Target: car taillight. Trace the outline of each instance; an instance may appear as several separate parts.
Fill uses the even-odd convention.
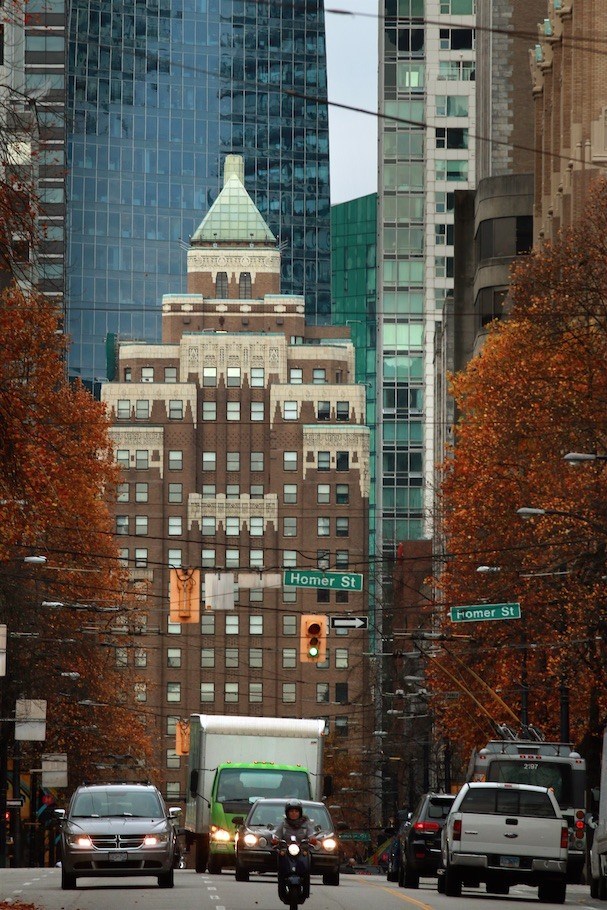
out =
[[[461,835],[462,823],[461,819],[455,819],[453,823],[453,841],[461,841]]]
[[[422,821],[418,821],[413,825],[413,829],[420,832],[425,833],[435,833],[440,830],[440,826],[438,822]]]
[[[561,842],[560,847],[566,849],[568,846],[568,827],[562,827],[561,832]]]
[[[584,838],[585,834],[585,829],[584,812],[581,810],[577,810],[574,824],[575,834],[575,838],[580,839]]]

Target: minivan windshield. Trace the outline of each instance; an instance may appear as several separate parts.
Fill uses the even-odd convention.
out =
[[[144,792],[134,789],[106,790],[100,789],[93,791],[84,791],[77,794],[70,813],[71,817],[110,817],[115,816],[138,817],[151,817],[155,818],[164,817],[165,814],[155,793],[149,791]]]

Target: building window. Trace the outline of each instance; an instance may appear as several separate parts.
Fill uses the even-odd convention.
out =
[[[240,484],[226,484],[226,499],[230,499],[232,500],[240,498]]]
[[[184,415],[184,408],[182,400],[169,400],[169,419],[178,420],[182,420]]]
[[[215,667],[215,653],[214,649],[210,648],[201,648],[201,659],[200,664],[201,668],[205,669],[206,668],[211,669]]]
[[[317,503],[322,504],[330,502],[330,497],[331,489],[330,484],[317,484]]]
[[[171,471],[179,470],[183,470],[183,452],[180,450],[170,450],[168,454],[168,466]]]
[[[249,683],[249,695],[248,697],[249,703],[261,703],[263,700],[263,692],[261,683]]]
[[[180,769],[180,757],[174,749],[166,749],[166,769]]]
[[[349,602],[349,591],[335,591],[335,599],[336,603],[343,604]]]
[[[283,615],[282,620],[282,634],[286,636],[296,635],[298,632],[297,616],[293,615]]]
[[[181,701],[181,684],[178,682],[168,682],[166,685],[166,701],[170,703],[176,703]]]
[[[297,471],[298,462],[297,451],[285,451],[283,454],[283,469],[286,471]]]
[[[249,589],[249,603],[263,603],[263,588],[257,589]]]
[[[252,422],[259,422],[264,421],[265,417],[265,409],[264,402],[251,402],[250,414],[251,416],[250,418]]]
[[[215,614],[209,611],[205,612],[201,615],[201,636],[215,635]]]
[[[182,653],[180,648],[167,648],[167,668],[177,669],[181,667],[182,663]]]
[[[303,384],[303,370],[300,368],[291,368],[289,371],[289,384]]]
[[[298,402],[294,401],[284,401],[283,404],[283,413],[282,415],[284,420],[298,420]]]
[[[339,471],[349,471],[349,452],[339,451],[336,454],[336,469]]]
[[[239,278],[239,297],[242,299],[250,299],[252,296],[252,289],[251,274],[248,272],[241,272]]]
[[[135,536],[146,536],[148,533],[148,517],[144,516],[137,515],[135,518]]]
[[[142,367],[141,372],[141,382],[154,382],[154,367]]]
[[[139,682],[134,685],[135,700],[138,702],[147,702],[147,687],[145,682]]]
[[[345,504],[349,503],[349,484],[336,484],[336,504]]]
[[[116,411],[117,419],[130,419],[131,415],[131,404],[130,400],[117,400],[117,407]]]
[[[227,648],[225,651],[225,668],[238,668],[239,664],[239,655],[238,648]]]
[[[253,367],[250,371],[250,386],[257,388],[261,387],[261,388],[265,387],[265,368]]]
[[[164,383],[177,383],[177,367],[164,367]]]
[[[217,403],[214,401],[203,401],[202,406],[202,419],[205,421],[215,421],[217,417]]]
[[[132,368],[130,367],[125,367],[124,369],[123,380],[125,382],[131,382],[132,380]]]
[[[295,504],[297,501],[297,484],[283,484],[283,502],[286,504]]]
[[[225,634],[239,636],[239,616],[236,614],[226,614],[225,621]]]
[[[216,526],[217,524],[215,516],[202,516],[201,521],[201,528],[202,536],[205,538],[216,535]]]
[[[148,548],[135,548],[134,555],[136,568],[147,568],[148,564]]]
[[[292,704],[296,702],[296,683],[282,683],[282,703],[287,704]]]
[[[212,451],[202,452],[202,467],[203,471],[216,471],[216,452]]]
[[[118,554],[119,556],[120,565],[124,567],[128,567],[129,561],[129,548],[119,548]]]
[[[317,404],[317,416],[318,420],[330,420],[331,415],[330,410],[330,401],[319,401]]]
[[[202,484],[202,500],[210,499],[214,499],[216,496],[216,484]]]
[[[217,387],[217,369],[214,367],[203,367],[203,387]]]
[[[282,564],[284,568],[297,568],[297,555],[298,555],[296,550],[289,550],[285,549],[283,552],[283,560]]]
[[[329,683],[316,683],[316,703],[329,703]]]
[[[240,518],[237,516],[227,516],[225,520],[225,532],[226,536],[240,536]]]
[[[201,566],[204,568],[215,568],[216,562],[216,554],[214,548],[203,548],[201,554]]]
[[[286,648],[282,650],[282,669],[293,669],[297,668],[298,663],[297,658],[297,650],[294,648]]]
[[[327,516],[318,516],[317,519],[317,536],[330,536],[330,518]]]
[[[116,452],[116,460],[117,464],[124,468],[130,468],[130,454],[129,450],[125,449],[118,449]]]
[[[264,565],[264,553],[263,549],[251,549],[249,553],[249,567],[252,568],[263,569]]]
[[[341,737],[348,737],[348,716],[337,716],[335,719],[335,735]]]
[[[324,369],[318,368],[313,370],[313,384],[322,384],[326,383],[326,370]]]
[[[240,421],[240,401],[228,401],[227,404],[226,415],[227,421]]]
[[[336,520],[336,536],[341,537],[349,537],[349,517],[338,517]]]
[[[348,401],[338,401],[336,404],[336,416],[338,421],[348,421],[350,416],[350,405]]]
[[[128,666],[128,649],[125,647],[119,647],[115,649],[115,666],[118,668],[123,668]]]
[[[335,665],[336,669],[347,669],[349,666],[349,653],[348,649],[344,648],[335,648]]]
[[[251,615],[249,618],[249,635],[263,635],[263,616],[259,615]]]
[[[213,703],[215,699],[215,686],[213,682],[202,682],[200,686],[200,699],[201,703]]]
[[[322,471],[330,471],[330,451],[319,451],[317,455],[317,470]]]
[[[129,515],[116,515],[116,535],[129,535]]]
[[[179,536],[183,533],[182,524],[182,518],[179,516],[172,516],[168,518],[168,536]]]
[[[264,521],[263,517],[256,516],[249,519],[249,532],[250,536],[263,536],[264,532]]]
[[[326,589],[316,589],[316,602],[320,604],[326,604],[330,603],[330,591]]]
[[[226,568],[238,568],[240,563],[239,560],[239,549],[227,548],[226,553],[225,560]]]
[[[264,452],[250,452],[250,468],[251,472],[259,472],[264,470]]]
[[[249,667],[259,669],[263,668],[263,650],[259,648],[249,648]]]
[[[141,470],[147,470],[149,467],[149,454],[148,450],[136,450],[135,457],[135,465],[136,469]]]
[[[168,503],[181,503],[183,500],[183,485],[180,483],[168,483]]]
[[[181,548],[169,548],[167,552],[167,561],[169,566],[173,568],[178,568],[182,566],[182,552]]]
[[[149,487],[148,483],[144,482],[138,483],[135,484],[135,502],[148,502],[149,496]]]
[[[139,420],[145,420],[149,419],[150,413],[150,404],[148,400],[137,400],[135,407],[135,418]]]
[[[168,715],[165,720],[166,725],[165,730],[166,735],[171,736],[175,736],[177,729],[177,724],[180,719],[177,715]]]
[[[176,782],[167,782],[165,790],[165,798],[167,803],[169,803],[183,799],[180,789],[180,785],[178,781]]]
[[[297,589],[295,588],[283,587],[282,594],[282,602],[290,604],[297,603]]]
[[[129,502],[129,483],[122,483],[117,485],[117,491],[116,502]]]
[[[229,471],[236,472],[240,471],[240,452],[226,452],[226,470]]]
[[[250,499],[264,499],[264,486],[259,484],[252,484],[250,487]]]
[[[228,278],[227,273],[222,271],[217,273],[216,278],[216,298],[228,298]]]
[[[283,517],[283,536],[289,536],[297,537],[297,517]]]
[[[241,387],[241,372],[240,367],[228,367],[226,377],[226,386],[230,388],[237,388]]]
[[[349,550],[337,550],[335,553],[335,567],[341,569],[347,569],[349,565]]]

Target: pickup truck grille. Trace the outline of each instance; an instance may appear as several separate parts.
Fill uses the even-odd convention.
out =
[[[144,834],[135,834],[127,835],[123,834],[121,835],[96,835],[92,837],[93,845],[96,849],[106,850],[111,849],[133,849],[140,848],[143,844]]]

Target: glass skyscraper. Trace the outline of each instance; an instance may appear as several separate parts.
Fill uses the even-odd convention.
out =
[[[68,327],[72,340],[69,372],[86,380],[105,377],[107,335],[159,340],[161,295],[182,290],[185,252],[190,236],[221,188],[222,157],[231,152],[245,156],[245,185],[282,248],[282,291],[305,295],[308,319],[323,324],[330,318],[330,226],[328,116],[326,106],[314,100],[327,94],[323,4],[318,0],[249,2],[226,0],[73,0],[68,17]]]

